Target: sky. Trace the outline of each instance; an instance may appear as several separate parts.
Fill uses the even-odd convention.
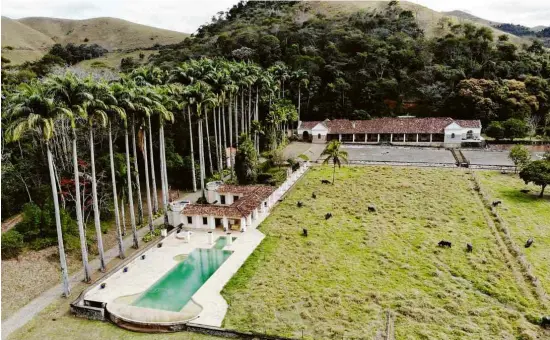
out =
[[[3,16],[7,16],[14,19],[32,16],[37,16],[76,19],[84,19],[96,17],[115,17],[146,25],[188,33],[194,33],[199,26],[208,22],[213,15],[220,11],[225,11],[239,0],[2,0],[1,11]],[[409,1],[440,11],[462,10],[477,16],[491,21],[520,24],[531,27],[539,25],[550,26],[550,0],[414,0]]]

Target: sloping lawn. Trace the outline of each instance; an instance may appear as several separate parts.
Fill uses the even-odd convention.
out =
[[[503,205],[498,208],[499,213],[506,222],[513,241],[520,247],[534,270],[535,274],[542,284],[547,294],[550,292],[550,193],[546,193],[543,198],[539,198],[540,187],[525,184],[517,175],[509,174],[504,175],[497,172],[479,172],[478,176],[485,191],[495,200],[501,200]],[[534,240],[533,245],[527,250],[524,245],[531,236]],[[521,193],[520,189],[530,189],[530,193]]]
[[[298,337],[313,339],[328,338],[360,338],[371,339],[385,329],[386,311],[390,309],[395,316],[396,339],[495,339],[546,336],[540,328],[527,320],[540,315],[539,306],[523,278],[515,276],[508,267],[484,215],[484,207],[472,188],[469,175],[459,170],[383,167],[345,167],[337,170],[335,185],[323,185],[319,180],[332,178],[332,167],[312,167],[260,228],[267,237],[223,290],[223,294],[230,306],[224,322],[224,327]],[[436,247],[440,240],[452,241],[452,249]],[[376,204],[377,212],[368,213],[368,203]],[[466,243],[473,243],[474,253],[465,252]],[[308,228],[309,237],[301,236],[302,228]],[[303,201],[304,207],[296,208],[297,201]],[[326,221],[324,215],[329,212],[334,215]],[[312,192],[316,193],[318,199],[311,199]]]

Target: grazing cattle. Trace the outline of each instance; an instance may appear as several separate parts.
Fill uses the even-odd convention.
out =
[[[546,316],[543,316],[541,319],[541,323],[540,325],[545,328],[550,328],[550,315]]]
[[[492,204],[493,207],[496,207],[502,203],[499,199],[498,201],[493,201]]]
[[[332,183],[328,180],[323,179],[322,181],[321,179],[321,183],[324,184],[330,184]]]
[[[467,243],[466,248],[467,248],[467,252],[472,252],[473,250],[473,245],[469,243]]]
[[[529,248],[533,243],[534,242],[533,238],[529,238],[525,244],[525,248]]]
[[[303,231],[302,236],[307,237],[308,235],[308,230],[305,228],[303,228]]]
[[[446,247],[451,248],[452,244],[452,243],[448,241],[443,240],[438,243],[439,248],[440,247]]]
[[[368,207],[368,212],[376,212],[377,210],[376,206],[373,204],[369,204]]]
[[[526,194],[530,192],[530,189],[521,189],[520,191],[521,193],[525,193]]]
[[[303,206],[303,203],[300,201],[297,202],[297,207],[300,208]]]
[[[327,220],[331,218],[332,217],[332,213],[328,213],[326,214],[325,215],[325,220]]]
[[[316,199],[317,196],[316,196],[315,192],[313,192],[311,197],[314,199]]]

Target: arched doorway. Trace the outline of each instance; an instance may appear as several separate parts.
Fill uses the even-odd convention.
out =
[[[303,141],[309,141],[310,137],[309,133],[308,131],[304,131],[303,134],[303,138],[302,136]]]

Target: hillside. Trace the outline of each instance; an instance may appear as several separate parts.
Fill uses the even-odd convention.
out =
[[[468,20],[477,23],[489,26],[492,26],[502,24],[499,22],[492,21],[485,19],[481,18],[466,12],[458,10],[453,10],[455,11],[442,12],[443,14],[461,19],[462,20]]]
[[[189,34],[152,27],[114,18],[96,18],[81,20],[77,20],[37,17],[32,17],[15,20],[2,16],[2,47],[6,57],[14,63],[18,63],[33,59],[32,57],[38,58],[46,52],[49,47],[56,43],[65,44],[69,43],[80,44],[86,43],[99,45],[110,51],[135,49],[152,47],[157,44],[161,45],[179,43]],[[29,54],[30,58],[21,58],[20,54]],[[12,46],[13,50],[6,49],[7,46]]]

